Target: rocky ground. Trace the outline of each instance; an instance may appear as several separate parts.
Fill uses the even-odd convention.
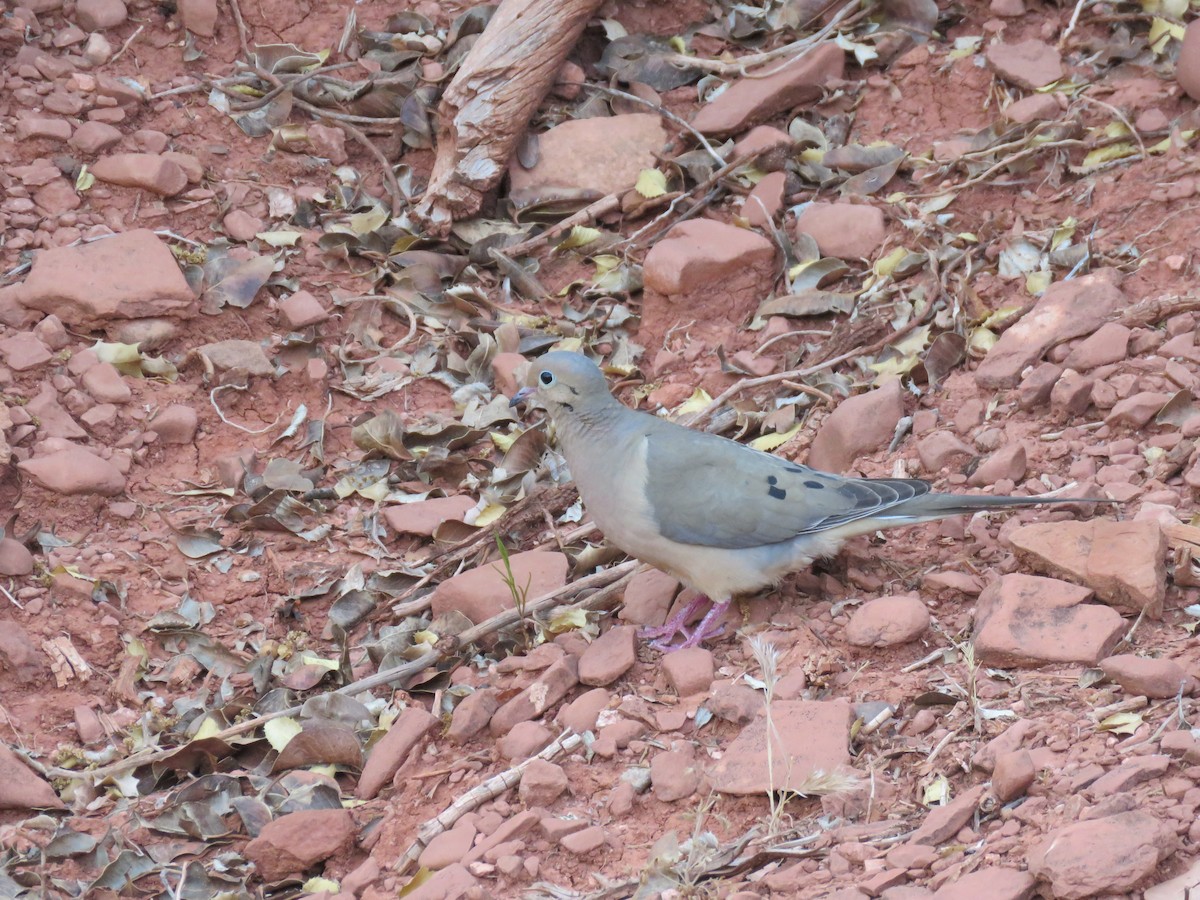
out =
[[[1198,314],[1200,33],[1184,3],[1046,5],[1025,0],[824,11],[800,4],[608,3],[579,42],[494,202],[442,242],[426,237],[410,214],[433,165],[437,97],[485,22],[464,4],[30,0],[0,18],[0,224],[0,896],[610,897],[638,896],[968,898],[1182,896],[1200,880],[1200,745],[1196,719],[1200,454]],[[624,561],[591,528],[542,429],[507,406],[526,360],[556,345],[602,357],[624,400],[831,471],[927,477],[943,490],[1111,499],[931,524],[853,541],[839,556],[731,609],[724,634],[702,648],[661,655],[636,635],[690,599],[671,578]],[[600,222],[538,238],[539,226],[599,200]],[[771,51],[824,26],[802,63],[784,67]]]

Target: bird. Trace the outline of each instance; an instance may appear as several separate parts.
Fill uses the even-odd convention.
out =
[[[511,408],[533,398],[546,410],[579,493],[596,526],[618,549],[669,574],[695,591],[694,600],[662,626],[641,631],[657,650],[671,651],[694,647],[721,633],[720,619],[734,597],[778,584],[784,576],[832,555],[852,536],[977,512],[1054,503],[1079,503],[1079,498],[1026,497],[938,493],[925,480],[901,478],[858,478],[823,472],[718,435],[698,431],[622,404],[611,392],[602,370],[584,354],[553,350],[532,361],[525,383],[510,399]],[[694,630],[686,626],[706,602],[712,604]]]

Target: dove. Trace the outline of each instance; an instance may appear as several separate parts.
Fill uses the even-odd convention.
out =
[[[604,374],[592,360],[575,352],[552,351],[533,361],[525,385],[510,400],[511,407],[533,397],[547,411],[583,502],[596,525],[617,548],[667,573],[699,595],[664,626],[641,631],[657,650],[675,650],[696,646],[721,632],[719,621],[735,596],[761,590],[820,558],[832,556],[846,540],[857,535],[977,512],[1052,503],[1081,502],[1077,499],[937,493],[924,480],[896,478],[873,479],[849,477],[823,472],[714,434],[700,432],[625,406],[611,394]],[[690,633],[686,625],[707,602],[712,605]]]

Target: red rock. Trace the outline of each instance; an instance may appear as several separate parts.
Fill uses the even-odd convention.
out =
[[[760,795],[769,790],[801,790],[815,772],[831,775],[849,766],[849,731],[853,718],[852,706],[844,700],[818,701],[775,701],[771,706],[772,728],[768,728],[766,715],[759,716],[743,730],[708,772],[714,789],[722,793],[741,795]],[[768,732],[772,741],[771,764],[769,768],[767,748]]]
[[[131,390],[121,374],[112,364],[102,362],[89,368],[81,378],[82,386],[99,403],[125,404],[132,396]]]
[[[550,666],[534,683],[500,707],[492,717],[488,725],[490,732],[496,736],[504,735],[520,722],[527,721],[540,716],[565,697],[578,682],[577,662],[574,657],[568,656]]]
[[[1063,363],[1063,367],[1083,372],[1105,365],[1122,361],[1126,357],[1132,332],[1129,328],[1114,322],[1108,322],[1072,349]]]
[[[43,139],[59,141],[68,141],[72,135],[71,125],[67,120],[60,118],[23,116],[17,119],[15,131],[17,139],[21,141]]]
[[[904,414],[903,395],[900,380],[894,379],[873,390],[843,400],[822,423],[810,449],[807,459],[808,465],[823,471],[839,473],[846,472],[859,457],[888,446],[894,435],[897,423]]]
[[[886,238],[886,225],[882,211],[874,206],[843,201],[831,203],[812,202],[803,207],[797,216],[795,230],[797,235],[808,234],[815,240],[823,256],[847,259],[870,258]]]
[[[471,850],[477,831],[474,825],[460,821],[451,829],[440,833],[431,840],[418,859],[418,865],[436,871],[460,860]]]
[[[1091,405],[1092,390],[1095,384],[1094,378],[1066,369],[1051,390],[1050,397],[1051,410],[1059,417],[1069,419],[1083,414]]]
[[[66,495],[87,494],[96,494],[111,496],[121,493],[125,487],[126,479],[113,464],[96,456],[84,449],[76,447],[56,451],[21,462],[18,467],[41,486],[53,492]]]
[[[887,647],[907,643],[917,639],[928,630],[930,622],[929,612],[922,600],[915,595],[902,595],[874,599],[855,609],[845,630],[846,639],[850,644],[860,647]]]
[[[758,151],[778,148],[784,150],[790,150],[794,143],[790,135],[781,129],[765,125],[760,125],[752,128],[743,136],[737,140],[734,146],[733,158],[741,158]]]
[[[513,816],[490,832],[482,841],[477,842],[464,858],[463,862],[468,864],[482,858],[491,849],[505,843],[518,839],[532,828],[540,824],[541,814],[530,810],[526,810]]]
[[[926,816],[925,820],[909,839],[909,843],[917,845],[937,846],[952,838],[961,829],[972,820],[984,793],[984,786],[976,786],[944,806],[935,807]]]
[[[216,0],[179,0],[178,9],[183,26],[192,33],[202,37],[213,37],[218,13]]]
[[[79,27],[88,32],[99,31],[119,25],[126,21],[128,14],[125,4],[120,0],[78,0],[75,11],[75,17]]]
[[[222,225],[228,237],[234,241],[247,242],[255,239],[256,235],[264,230],[264,224],[263,220],[253,216],[241,209],[234,209],[227,213],[222,220]]]
[[[661,661],[661,666],[668,683],[678,696],[685,697],[708,692],[714,677],[714,663],[712,653],[703,647],[693,647],[665,654]]]
[[[192,407],[184,404],[171,404],[161,409],[149,423],[147,431],[156,435],[161,443],[171,445],[192,444],[198,428],[198,415]]]
[[[1017,483],[1023,480],[1027,471],[1027,455],[1024,445],[1020,443],[1012,443],[998,450],[985,459],[968,478],[968,486],[979,487],[993,485],[1002,479]]]
[[[1023,371],[1037,360],[1054,344],[1093,333],[1116,313],[1129,305],[1129,300],[1113,284],[1105,271],[1071,280],[1052,284],[1030,312],[1000,336],[975,373],[976,380],[982,388],[1008,388],[1017,384]]]
[[[528,807],[550,807],[568,788],[569,780],[561,766],[539,759],[533,759],[524,770],[518,792],[521,801]]]
[[[978,660],[987,665],[1010,666],[1037,665],[1047,662],[1066,662],[1093,665],[1109,654],[1124,632],[1125,624],[1119,614],[1110,607],[1084,603],[1093,595],[1091,591],[1063,581],[1020,574],[1008,574],[986,588],[979,597],[976,615],[974,644]]]
[[[165,151],[160,155],[165,159],[175,163],[184,171],[189,184],[196,184],[203,180],[204,174],[203,164],[193,155],[176,151]]]
[[[1011,868],[994,866],[980,868],[944,885],[933,894],[934,900],[1026,900],[1033,896],[1036,880],[1029,872]]]
[[[554,733],[544,725],[531,721],[516,722],[507,733],[496,742],[496,749],[502,758],[518,761],[528,759],[542,750],[554,740]]]
[[[726,682],[713,685],[707,706],[714,715],[733,724],[743,725],[753,720],[763,709],[763,695],[744,684]]]
[[[1062,78],[1064,73],[1060,54],[1053,46],[1037,40],[1029,40],[1014,44],[1007,44],[997,41],[989,45],[985,52],[985,58],[990,68],[998,75],[1016,86],[1029,90],[1036,90]]]
[[[254,840],[247,844],[243,852],[246,858],[255,864],[262,879],[269,883],[291,876],[299,876],[318,863],[348,848],[352,844],[356,830],[354,821],[349,812],[342,809],[319,809],[300,811],[284,815],[268,823]]]
[[[448,497],[431,499],[385,507],[384,518],[390,528],[401,534],[413,534],[431,536],[443,522],[452,521],[462,522],[467,512],[476,506],[476,502],[468,495],[456,495]]]
[[[462,898],[473,897],[479,889],[479,882],[462,863],[453,863],[440,870],[414,890],[408,891],[405,895],[405,900],[458,900]],[[378,894],[374,897],[388,896],[385,894]]]
[[[1123,794],[1140,784],[1163,777],[1169,769],[1170,757],[1166,755],[1148,755],[1127,759],[1119,766],[1100,777],[1087,788],[1087,792],[1092,798],[1099,800]]]
[[[1187,27],[1180,47],[1175,75],[1177,81],[1180,86],[1193,100],[1200,101],[1200,25],[1194,19]]]
[[[41,391],[25,405],[24,410],[38,421],[38,429],[40,437],[62,438],[71,440],[87,437],[86,433],[72,417],[59,405],[57,394],[53,386],[48,382],[43,382]]]
[[[160,196],[169,197],[179,194],[187,188],[187,175],[179,165],[156,154],[136,153],[121,153],[103,158],[95,162],[90,170],[97,180],[128,187],[143,189]]]
[[[585,685],[600,686],[611,684],[631,669],[636,661],[636,648],[637,640],[636,629],[628,626],[618,626],[609,629],[591,644],[580,659],[579,666],[579,681]]]
[[[794,109],[819,98],[824,84],[833,79],[842,78],[844,70],[844,51],[832,43],[826,42],[782,65],[777,62],[770,63],[733,82],[719,95],[700,109],[691,123],[702,134],[720,136],[740,132],[781,112]]]
[[[1074,900],[1100,894],[1121,893],[1132,889],[1153,875],[1160,861],[1173,852],[1177,843],[1174,833],[1149,812],[1138,810],[1076,823],[1053,830],[1029,855],[1029,870],[1042,881],[1049,882],[1055,897]]]
[[[499,705],[496,690],[484,689],[477,690],[461,700],[455,709],[446,736],[451,741],[461,744],[467,742],[485,729]]]
[[[975,450],[964,443],[950,431],[943,430],[934,432],[922,438],[917,444],[917,453],[924,471],[933,474],[966,462],[976,456]]]
[[[1166,565],[1167,541],[1158,522],[1148,520],[1119,522],[1102,519],[1083,521],[1033,524],[1015,529],[1007,536],[1019,561],[1040,572],[1081,582],[1094,590],[1101,599],[1117,608],[1136,614],[1144,610],[1150,618],[1161,619],[1166,589]]]
[[[619,619],[637,625],[659,626],[665,623],[669,611],[680,586],[676,579],[656,569],[649,569],[634,575],[625,589],[622,607],[618,614]]]
[[[0,742],[0,809],[24,811],[36,809],[65,809],[64,805],[50,785],[34,772],[14,753],[4,744]]]
[[[400,713],[385,735],[372,746],[354,794],[361,800],[367,800],[376,796],[384,785],[388,784],[413,749],[433,730],[440,725],[440,720],[420,707],[411,707]]]
[[[1032,758],[1027,750],[1017,750],[999,755],[996,760],[992,776],[992,790],[1001,803],[1007,803],[1023,795],[1034,781],[1036,774]]]
[[[18,301],[28,308],[55,314],[67,325],[88,328],[109,325],[113,319],[135,319],[166,315],[191,315],[195,307],[195,298],[170,250],[152,231],[142,229],[75,247],[62,247],[43,251],[35,257],[31,271],[17,294]]]
[[[607,838],[605,828],[597,825],[573,832],[563,837],[559,843],[567,851],[578,856],[590,855],[605,845]]]
[[[1063,373],[1062,367],[1049,363],[1038,363],[1023,379],[1018,389],[1018,407],[1023,410],[1031,410],[1040,408],[1049,404],[1054,387]]]
[[[1170,394],[1146,391],[1138,393],[1118,401],[1112,407],[1105,420],[1109,425],[1126,425],[1138,430],[1147,425],[1158,413],[1170,398]]]
[[[607,708],[613,696],[604,688],[597,688],[586,692],[562,708],[555,719],[564,727],[578,733],[595,730],[600,713]],[[583,659],[580,663],[582,669]]]
[[[752,227],[763,228],[772,223],[783,205],[785,188],[787,177],[785,172],[777,171],[764,176],[748,195],[742,208],[742,213]]]
[[[1130,654],[1122,654],[1104,659],[1100,663],[1100,667],[1109,679],[1118,683],[1126,691],[1132,694],[1145,696],[1152,699],[1163,699],[1176,697],[1181,689],[1187,694],[1194,682],[1179,664],[1170,659],[1141,657]]]
[[[21,543],[11,538],[3,537],[0,541],[0,575],[10,577],[25,577],[33,572],[34,558],[28,549]]]
[[[667,134],[660,116],[650,113],[635,113],[616,116],[568,120],[538,135],[538,162],[527,170],[515,158],[509,167],[510,197],[519,208],[545,196],[548,190],[567,191],[592,199],[633,188],[641,171],[657,165],[656,155],[667,141]]]
[[[694,794],[700,783],[701,771],[697,762],[693,746],[685,742],[678,742],[672,750],[656,754],[650,761],[650,774],[654,797],[661,802],[674,802],[688,798]]]
[[[44,343],[33,332],[20,332],[0,340],[0,357],[9,368],[16,372],[28,371],[52,360],[52,355]]]
[[[122,134],[120,130],[106,123],[94,121],[89,121],[79,126],[69,141],[72,147],[85,154],[92,155],[105,151],[120,141]]]
[[[455,576],[441,583],[431,596],[431,610],[434,618],[452,610],[458,611],[477,624],[516,606],[512,594],[504,579],[506,573],[500,561],[496,560]],[[509,562],[516,585],[523,589],[528,585],[527,600],[532,601],[566,584],[569,561],[563,553],[539,550],[510,554]]]

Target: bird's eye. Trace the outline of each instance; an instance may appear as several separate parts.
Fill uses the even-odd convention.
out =
[[[555,377],[549,370],[545,370],[540,373],[539,378],[540,383],[544,386],[551,386],[555,381]]]

